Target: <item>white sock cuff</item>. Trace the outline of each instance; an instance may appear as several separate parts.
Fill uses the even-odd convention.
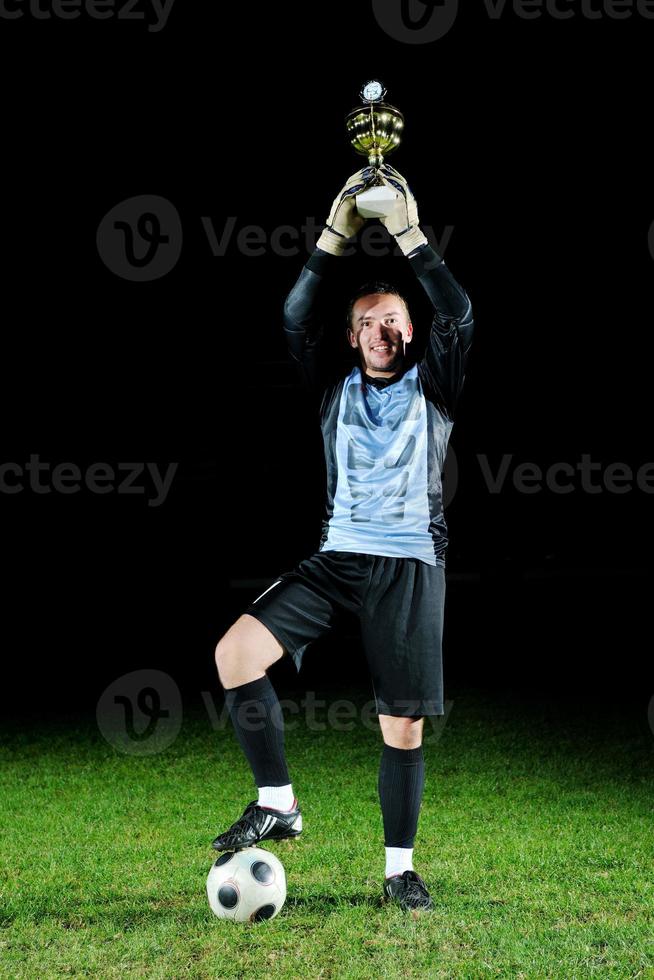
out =
[[[385,875],[387,878],[396,874],[401,874],[407,870],[413,870],[413,848],[385,847],[386,857],[386,868]]]
[[[287,785],[278,787],[258,787],[258,805],[286,811],[292,809],[295,799],[291,783]]]

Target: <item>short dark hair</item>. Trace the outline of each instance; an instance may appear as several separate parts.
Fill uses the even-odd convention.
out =
[[[407,316],[410,319],[409,307],[406,299],[400,291],[393,285],[387,282],[378,280],[374,280],[365,283],[358,287],[350,299],[348,304],[346,318],[348,328],[352,329],[352,316],[354,307],[357,301],[367,295],[380,294],[387,294],[397,296],[401,301],[405,308]]]

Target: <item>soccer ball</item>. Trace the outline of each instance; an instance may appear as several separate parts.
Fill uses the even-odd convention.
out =
[[[248,847],[236,852],[224,852],[211,867],[207,880],[207,892],[210,908],[217,917],[240,922],[255,922],[275,917],[283,906],[286,898],[286,877],[283,865],[275,855],[259,847]]]

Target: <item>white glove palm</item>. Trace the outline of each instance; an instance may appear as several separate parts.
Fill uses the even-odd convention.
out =
[[[389,216],[380,219],[382,223],[395,238],[404,254],[408,255],[421,245],[429,243],[419,226],[419,220],[417,204],[405,178],[394,168],[384,163],[378,171],[379,176],[384,183],[399,193],[395,208]]]
[[[318,240],[317,247],[334,255],[341,255],[347,246],[349,239],[356,235],[366,220],[357,214],[355,200],[356,195],[365,189],[374,177],[374,171],[372,167],[365,167],[350,177],[334,200],[327,222],[327,226]]]

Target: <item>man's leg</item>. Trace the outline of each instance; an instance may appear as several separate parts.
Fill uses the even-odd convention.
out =
[[[294,806],[294,796],[285,758],[283,714],[276,693],[265,671],[285,654],[285,649],[266,626],[251,615],[243,614],[221,638],[216,649],[216,664],[220,680],[225,690],[225,699],[239,743],[251,767],[259,793],[259,805],[289,812]]]
[[[383,820],[386,857],[386,879],[413,869],[413,850],[424,786],[424,764],[422,744],[423,719],[379,714],[379,720],[384,742],[379,772],[378,787]]]
[[[293,793],[285,761],[283,719],[279,703],[265,670],[287,651],[299,672],[305,651],[310,644],[331,631],[341,609],[356,610],[359,604],[356,587],[365,588],[369,577],[369,555],[317,552],[284,574],[251,604],[217,645],[216,662],[237,736],[251,765],[259,791],[259,802],[248,806],[242,817],[227,831],[213,841],[215,850],[228,850],[267,840],[298,836],[302,829],[302,817]]]
[[[404,909],[433,907],[424,882],[413,868],[413,848],[424,785],[424,765],[422,745],[423,717],[443,714],[442,630],[445,589],[444,567],[417,560],[379,556],[376,561],[360,617],[364,649],[370,670],[384,743],[379,775],[379,792],[383,815],[386,852],[386,872],[384,895],[396,899]]]

